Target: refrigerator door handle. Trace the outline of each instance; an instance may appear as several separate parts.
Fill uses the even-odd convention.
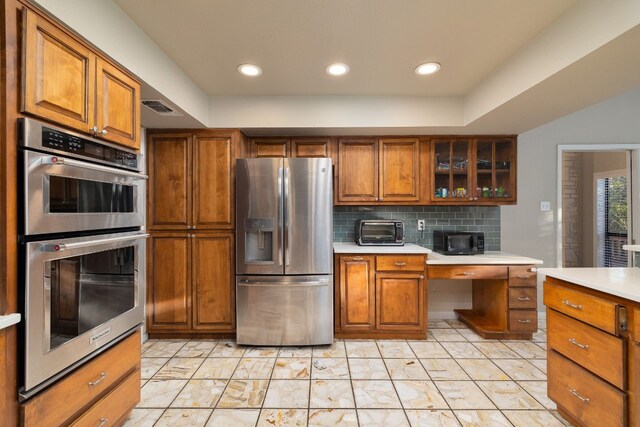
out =
[[[290,266],[290,254],[291,240],[290,242],[291,234],[289,229],[290,215],[292,210],[289,205],[290,201],[289,186],[289,169],[287,166],[284,170],[284,207],[285,205],[284,214],[284,246],[285,266]]]
[[[283,253],[282,240],[280,232],[280,228],[283,220],[283,168],[278,168],[277,189],[277,228],[277,232],[275,237],[277,241],[278,263],[279,267],[283,265]]]
[[[330,285],[330,283],[309,281],[307,282],[297,282],[285,283],[273,284],[262,282],[258,282],[240,281],[239,286],[256,287],[278,287],[282,288],[291,287],[326,287]]]

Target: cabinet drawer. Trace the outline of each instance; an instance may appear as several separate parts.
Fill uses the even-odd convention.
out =
[[[131,374],[114,389],[87,411],[70,426],[75,427],[96,427],[94,426],[106,427],[119,425],[123,419],[133,408],[140,400],[140,370],[138,369]]]
[[[537,332],[537,310],[509,310],[509,330],[512,332]]]
[[[25,426],[55,426],[63,424],[98,398],[106,391],[140,365],[141,341],[140,330],[73,372],[27,402],[21,408],[23,421]]]
[[[428,266],[428,278],[431,279],[508,279],[508,267],[504,266],[470,266],[459,265],[455,266]]]
[[[537,285],[537,269],[533,266],[530,265],[526,266],[509,266],[509,287],[533,287]]]
[[[537,288],[514,288],[509,290],[509,309],[537,309]]]
[[[617,335],[617,304],[576,290],[570,289],[547,280],[544,285],[544,303],[547,307],[551,308],[589,324],[612,334]]]
[[[567,359],[554,351],[550,351],[548,362],[548,396],[584,426],[625,426],[626,402],[626,394],[620,391],[583,368]]]
[[[424,271],[426,265],[424,256],[420,255],[385,255],[381,256],[376,256],[376,271]]]
[[[548,346],[558,352],[621,389],[625,386],[625,373],[624,364],[625,356],[623,340],[553,310],[548,310]]]

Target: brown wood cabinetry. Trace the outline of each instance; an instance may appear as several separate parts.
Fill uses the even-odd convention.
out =
[[[379,202],[378,183],[378,144],[377,140],[368,139],[358,140],[347,140],[343,139],[338,142],[337,202]]]
[[[255,138],[251,140],[249,152],[252,158],[271,157],[279,157],[284,158],[288,157],[297,158],[333,158],[334,147],[335,141],[329,138],[296,137],[298,138]]]
[[[136,149],[140,148],[140,84],[126,73],[95,53],[86,45],[47,19],[32,10],[25,9],[23,20],[23,84],[22,111],[122,145]]]
[[[374,337],[426,339],[427,299],[425,273],[426,255],[405,255],[401,256],[391,255],[346,255],[338,254],[334,264],[340,267],[336,274],[336,311],[336,335],[340,337],[359,338]]]

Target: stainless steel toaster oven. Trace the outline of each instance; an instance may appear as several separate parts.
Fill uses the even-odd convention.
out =
[[[361,219],[356,222],[355,229],[355,240],[358,245],[391,245],[400,246],[404,245],[404,223],[398,220],[370,219]]]

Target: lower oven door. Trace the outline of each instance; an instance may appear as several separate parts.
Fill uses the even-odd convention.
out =
[[[144,319],[144,286],[145,240],[149,235],[141,232],[131,232],[56,240],[32,242],[26,244],[26,255],[25,326],[26,330],[25,349],[25,371],[24,392],[28,391],[70,367],[83,358],[141,323]]]

